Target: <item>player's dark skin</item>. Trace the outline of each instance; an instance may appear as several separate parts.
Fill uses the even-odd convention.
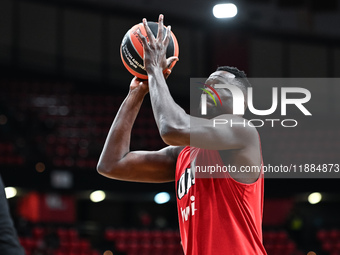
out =
[[[120,108],[114,120],[108,135],[97,166],[98,172],[106,177],[120,180],[140,182],[167,182],[175,180],[175,174],[177,158],[180,152],[185,146],[189,146],[213,150],[219,150],[222,159],[226,165],[233,165],[238,169],[242,166],[261,166],[261,154],[258,133],[254,127],[239,125],[232,126],[226,125],[219,125],[213,126],[213,119],[224,119],[236,122],[244,122],[242,116],[232,115],[232,98],[228,89],[217,89],[224,106],[216,106],[207,100],[207,111],[215,115],[208,118],[199,118],[188,115],[173,99],[168,89],[163,72],[172,61],[177,61],[176,57],[166,59],[165,52],[170,39],[170,26],[167,27],[166,33],[163,40],[163,15],[159,15],[159,27],[156,39],[147,25],[147,21],[143,18],[143,22],[149,41],[139,32],[139,36],[142,40],[144,49],[144,65],[148,74],[148,81],[142,81],[135,77],[131,81],[129,93]],[[157,151],[129,151],[131,130],[144,98],[149,93],[156,122],[162,139],[169,146]],[[233,74],[225,71],[216,71],[209,76],[206,83],[212,86],[216,84],[226,84]],[[239,173],[230,173],[235,180],[244,183],[254,183],[259,177],[259,172]]]

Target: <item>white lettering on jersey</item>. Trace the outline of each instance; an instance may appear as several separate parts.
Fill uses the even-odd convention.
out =
[[[191,168],[187,168],[181,176],[177,184],[177,193],[178,199],[182,199],[189,191],[193,184],[194,186],[195,182],[195,178],[191,170]]]
[[[192,196],[190,198],[191,202],[192,200],[191,205],[190,205],[183,209],[184,208],[180,208],[181,212],[181,214],[183,222],[188,220],[190,213],[192,217],[193,216],[195,215],[195,211],[197,210],[195,207],[195,198],[196,197]]]

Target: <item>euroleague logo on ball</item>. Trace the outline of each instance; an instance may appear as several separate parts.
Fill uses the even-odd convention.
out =
[[[123,63],[125,67],[132,75],[136,76],[141,79],[147,79],[148,77],[143,64],[143,58],[144,54],[142,42],[137,33],[138,28],[140,30],[143,36],[147,37],[147,35],[143,24],[139,23],[131,28],[124,36],[121,44],[120,51],[121,58]],[[166,52],[166,58],[174,56],[179,57],[179,48],[177,40],[172,31],[171,36]],[[154,36],[157,37],[158,27],[158,23],[154,22],[147,22],[150,29]],[[169,68],[172,69],[176,62],[177,61],[173,61]],[[166,27],[164,27],[164,31],[163,35],[165,36],[166,32]]]

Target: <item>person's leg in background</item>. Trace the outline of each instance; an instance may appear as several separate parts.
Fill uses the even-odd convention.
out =
[[[24,250],[20,244],[18,238],[12,219],[10,215],[9,209],[5,193],[4,186],[0,175],[0,255],[23,255],[25,254]]]

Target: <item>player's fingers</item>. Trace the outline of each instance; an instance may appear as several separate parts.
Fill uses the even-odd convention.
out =
[[[160,41],[164,40],[163,39],[163,29],[164,31],[163,26],[164,28],[163,22],[164,18],[163,14],[161,14],[159,15],[158,28],[157,39]]]
[[[163,42],[164,47],[167,48],[168,45],[170,41],[171,33],[171,27],[170,25],[166,28],[166,32]]]
[[[134,79],[137,83],[139,83],[143,81],[142,79],[135,76]]]
[[[171,73],[172,70],[169,68],[168,68],[164,70],[163,75],[164,73],[164,78],[167,79]]]
[[[141,33],[140,29],[137,29],[137,33],[141,40],[142,40],[143,46],[144,47],[148,47],[148,43],[146,37]]]
[[[147,23],[147,21],[144,17],[143,22],[143,24],[146,31],[147,36],[149,40],[150,45],[151,44],[153,44],[155,40],[155,38],[152,32]]]
[[[167,58],[166,62],[166,66],[169,67],[170,67],[170,66],[174,61],[178,61],[179,60],[178,57],[174,56]]]
[[[148,80],[140,80],[139,84],[140,86],[145,85],[149,86],[148,85]]]

